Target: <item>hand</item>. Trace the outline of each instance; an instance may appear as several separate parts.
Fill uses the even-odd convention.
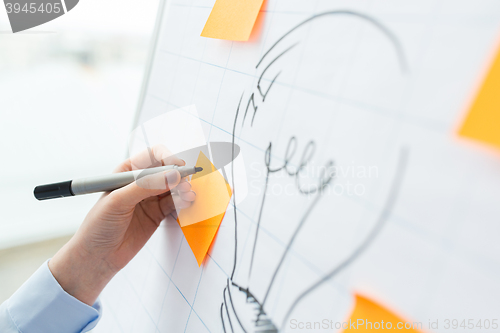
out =
[[[89,305],[93,305],[101,292],[114,275],[126,265],[139,251],[145,244],[165,217],[179,209],[189,207],[195,199],[195,193],[191,191],[191,184],[181,177],[177,169],[168,171],[144,177],[120,189],[104,194],[90,211],[76,234],[49,262],[50,270],[63,289],[71,295]],[[164,146],[154,146],[150,151],[145,151],[122,163],[114,172],[121,172],[173,164],[184,166],[185,162],[174,156]]]

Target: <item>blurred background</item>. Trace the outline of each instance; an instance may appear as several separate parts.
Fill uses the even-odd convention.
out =
[[[77,197],[39,202],[33,197],[33,190],[36,185],[67,180],[74,178],[110,173],[126,156],[127,148],[126,144],[136,110],[158,6],[159,0],[143,0],[139,2],[130,0],[81,0],[73,10],[51,22],[24,32],[12,34],[5,7],[0,5],[0,139],[1,159],[0,199],[0,303],[6,299],[46,260],[52,256],[76,230],[99,195]]]

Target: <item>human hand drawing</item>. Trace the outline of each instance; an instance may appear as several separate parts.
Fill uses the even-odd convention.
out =
[[[54,276],[65,290],[74,297],[90,305],[94,304],[99,294],[111,279],[116,274],[139,252],[156,230],[163,219],[180,208],[189,207],[195,199],[195,193],[191,191],[191,185],[175,170],[144,177],[120,189],[104,194],[90,211],[76,234],[49,262],[49,266]],[[155,146],[128,159],[119,165],[114,172],[123,172],[169,164],[184,165],[184,161],[172,154],[163,146]]]

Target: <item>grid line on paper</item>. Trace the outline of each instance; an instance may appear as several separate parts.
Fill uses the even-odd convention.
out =
[[[151,321],[154,325],[157,330],[158,328],[154,320],[149,312],[142,302],[141,296],[137,291],[133,283],[132,284],[126,275],[125,273],[123,276],[128,283],[135,294],[137,296],[138,300],[142,307],[149,317]],[[149,272],[149,269],[148,270]]]
[[[202,267],[200,276],[193,301],[193,303],[187,320],[186,325],[184,332],[186,332],[189,322],[191,315],[193,311],[194,305],[198,291],[203,275],[204,271],[204,267]],[[202,322],[205,326],[206,328],[206,325]],[[207,328],[208,330],[208,327]]]
[[[364,110],[374,111],[380,114],[400,121],[402,120],[421,127],[440,133],[448,130],[448,125],[439,121],[408,114],[405,116],[413,118],[408,120],[400,118],[400,114],[398,111],[392,110],[386,108],[357,101],[348,98],[326,94],[313,90],[289,84],[276,80],[274,84],[289,88],[332,101]],[[193,58],[177,53],[164,50],[159,50],[161,52],[208,65],[253,78],[259,78],[259,76],[229,68],[201,60]],[[150,94],[149,95],[155,98],[172,105],[169,101],[157,96]],[[270,82],[271,80],[263,77],[262,81]]]
[[[150,249],[146,247],[148,251],[152,258],[160,268],[164,274],[169,280],[169,283],[173,285],[177,290],[191,309],[197,316],[205,327],[210,331],[207,326],[196,312],[193,307],[194,303],[193,306],[187,299],[180,289],[172,279],[172,278],[164,269],[160,263],[159,263],[157,258],[152,254]],[[151,316],[147,310],[145,307],[146,312]],[[175,270],[172,270],[172,275],[174,271]],[[155,321],[155,326],[157,326],[156,322]]]
[[[161,318],[161,313],[162,313],[165,301],[168,294],[169,289],[172,282],[170,278],[169,281],[169,282],[161,305],[159,317],[156,322],[157,326],[159,325],[159,322]],[[185,239],[184,235],[182,235],[181,240],[179,243],[179,247],[174,262],[170,276],[172,276],[176,265],[177,264],[177,260],[179,256],[182,245],[183,240]],[[156,259],[154,255],[151,253],[152,257]],[[157,260],[158,265],[161,267],[161,266]]]
[[[224,70],[219,89],[217,97],[211,122],[210,123],[210,130],[207,139],[207,143],[210,142],[210,138],[211,132],[213,125],[213,121],[214,121],[217,109],[217,105],[219,100],[221,89],[224,82],[225,75],[227,70],[227,66],[229,62],[231,55],[232,50],[234,43],[231,43],[231,46]]]
[[[103,304],[107,311],[109,309],[113,318],[113,320],[117,326],[114,327],[116,327],[123,333],[124,331],[124,330],[120,321],[119,321],[117,316],[111,305],[106,301],[104,301]]]

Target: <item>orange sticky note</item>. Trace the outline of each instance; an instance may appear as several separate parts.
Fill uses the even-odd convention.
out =
[[[185,227],[181,227],[185,237],[192,251],[195,256],[200,267],[216,235],[219,228],[221,222],[225,214],[225,213],[220,215],[195,224],[189,225]]]
[[[500,50],[497,51],[496,57],[473,103],[459,132],[459,135],[483,142],[500,148]]]
[[[219,215],[225,212],[230,201],[231,191],[228,191],[228,185],[226,181],[219,171],[218,172],[208,158],[201,152],[200,153],[196,165],[202,167],[204,171],[194,174],[191,180],[192,189],[196,194],[196,199],[190,208],[180,210],[178,217],[179,224],[183,227],[209,219]]]
[[[347,322],[347,326],[349,327],[342,332],[378,332],[383,329],[397,330],[398,331],[403,330],[406,332],[422,332],[423,323],[420,325],[416,322],[405,320],[401,318],[389,310],[379,304],[360,295],[356,295],[354,309],[349,320]]]
[[[199,265],[201,265],[216,235],[230,200],[232,193],[230,186],[221,174],[204,154],[200,152],[196,166],[203,166],[203,171],[193,175],[191,180],[192,190],[196,192],[196,199],[192,206],[186,209],[180,211],[177,220],[192,251]]]
[[[203,29],[201,36],[206,37],[237,41],[248,41],[264,0],[217,0]]]

